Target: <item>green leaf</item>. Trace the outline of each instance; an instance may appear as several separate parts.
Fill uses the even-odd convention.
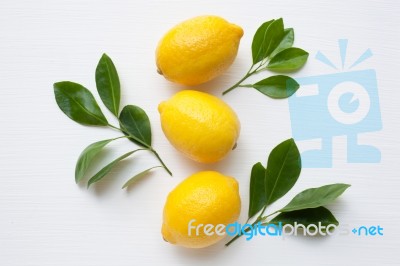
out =
[[[268,28],[266,32],[264,45],[261,53],[263,57],[264,58],[268,57],[276,48],[278,46],[284,35],[284,27],[282,18],[275,20]]]
[[[325,227],[332,224],[338,226],[339,223],[332,213],[326,208],[321,206],[316,208],[306,209],[282,213],[272,219],[268,224],[274,224],[278,225],[281,221],[282,225],[289,224],[294,225],[294,223],[301,224],[306,227],[311,224],[318,225],[318,223]],[[326,228],[322,231],[326,233]]]
[[[130,135],[134,136],[136,139],[130,138],[130,139],[140,146],[147,147],[151,147],[151,128],[149,119],[147,115],[144,110],[137,106],[132,105],[128,105],[123,108],[119,117],[122,129]]]
[[[89,188],[91,184],[95,183],[99,181],[107,175],[117,163],[121,161],[137,151],[141,150],[143,149],[136,149],[138,150],[131,151],[119,157],[104,167],[91,178],[89,179],[87,188],[88,187]]]
[[[284,35],[284,30],[283,21],[281,17],[280,19],[269,21],[261,25],[259,29],[257,30],[255,35],[253,39],[252,48],[253,64],[259,62],[270,55],[276,48],[278,46]]]
[[[55,98],[58,105],[61,110],[69,117],[76,122],[84,125],[105,126],[109,125],[107,121],[91,92],[87,89],[81,85],[73,82],[67,81],[62,82],[54,83],[54,88]]]
[[[123,185],[122,189],[126,188],[131,185],[135,183],[138,180],[143,177],[153,169],[158,168],[162,168],[162,166],[155,166],[150,168],[149,168],[137,174],[131,178]]]
[[[292,46],[294,42],[294,32],[293,28],[286,28],[288,29],[284,29],[284,35],[282,39],[276,49],[272,52],[270,56],[271,58],[281,51],[286,49],[292,47]]]
[[[120,83],[117,71],[110,57],[105,54],[103,54],[97,66],[95,75],[97,90],[99,94],[101,99],[107,108],[117,117],[119,113],[120,99]]]
[[[106,145],[116,139],[106,139],[108,140],[104,140],[93,143],[86,147],[80,155],[76,164],[75,173],[75,179],[76,183],[77,183],[83,179],[85,173],[90,165],[91,162]]]
[[[248,85],[259,91],[265,95],[275,99],[279,99],[288,98],[296,92],[300,86],[293,78],[283,75],[277,75],[275,76],[271,76],[256,83],[252,85]]]
[[[271,20],[262,24],[257,30],[253,38],[252,45],[252,50],[253,64],[255,64],[265,58],[266,57],[262,57],[262,50],[263,44],[265,40],[265,35],[268,28],[275,20]]]
[[[289,139],[279,144],[279,145],[274,148],[270,154],[268,159],[268,163],[266,169],[266,175],[265,184],[267,199],[266,203],[268,206],[283,196],[293,187],[297,180],[300,174],[301,170],[301,158],[296,144],[293,139]]]
[[[311,208],[315,208],[326,205],[332,202],[344,192],[351,185],[338,183],[339,184],[334,184],[322,186],[317,188],[313,188],[307,189],[302,192],[298,194],[284,207],[278,212],[288,212],[305,209]]]
[[[306,62],[308,58],[309,54],[305,51],[299,48],[292,47],[284,50],[276,54],[270,61],[267,66],[268,69],[275,71],[293,71],[298,69],[302,67]]]
[[[248,218],[250,219],[264,207],[266,203],[265,182],[265,176],[266,170],[262,165],[260,162],[254,165],[253,166],[251,171],[250,186],[250,196],[249,205]]]

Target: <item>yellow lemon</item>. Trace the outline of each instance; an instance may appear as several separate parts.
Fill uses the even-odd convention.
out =
[[[160,115],[162,128],[165,135],[172,145],[178,150],[193,160],[200,162],[209,163],[216,162],[222,159],[235,147],[240,131],[240,123],[236,114],[225,102],[216,97],[206,93],[190,90],[185,90],[177,93],[170,99],[159,104],[158,108]]]
[[[191,248],[200,248],[212,245],[225,237],[225,226],[236,221],[240,214],[241,204],[237,182],[234,178],[226,176],[214,171],[203,171],[195,174],[189,177],[179,184],[168,196],[164,207],[163,216],[162,234],[164,239],[170,243]]]
[[[185,21],[177,25],[167,32],[160,41],[156,50],[156,61],[158,72],[164,76],[168,80],[185,85],[197,85],[208,81],[222,74],[233,62],[236,56],[240,40],[243,35],[243,31],[241,27],[230,23],[221,17],[215,16],[200,16]]]

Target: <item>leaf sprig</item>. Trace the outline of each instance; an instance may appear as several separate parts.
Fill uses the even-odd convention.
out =
[[[288,139],[277,146],[272,150],[269,156],[266,168],[259,162],[252,166],[250,182],[250,195],[248,217],[248,221],[254,217],[258,212],[259,214],[252,224],[253,226],[260,222],[262,225],[283,223],[283,225],[288,224],[301,223],[306,226],[310,224],[316,224],[319,222],[324,225],[333,224],[338,225],[339,223],[330,211],[324,206],[331,203],[345,191],[350,185],[341,183],[326,185],[316,188],[306,189],[298,194],[284,207],[268,215],[263,216],[267,207],[285,195],[295,184],[300,176],[301,168],[301,159],[299,151],[295,142],[293,139]],[[225,245],[229,245],[242,235],[238,234]],[[276,215],[271,221],[267,218]]]
[[[292,47],[294,42],[294,30],[291,28],[284,28],[283,18],[268,21],[262,24],[255,33],[252,43],[252,65],[244,77],[224,92],[223,95],[238,87],[247,87],[255,89],[267,96],[273,98],[280,99],[289,97],[297,91],[299,84],[291,77],[284,75],[279,75],[271,76],[253,84],[241,84],[251,76],[265,70],[277,72],[290,72],[298,70],[306,63],[309,54],[305,51],[299,48]]]
[[[148,117],[144,110],[137,106],[131,105],[125,106],[120,113],[120,105],[121,91],[119,77],[114,64],[109,56],[103,54],[97,66],[95,75],[97,91],[102,101],[109,111],[115,116],[119,123],[119,127],[110,124],[104,115],[95,99],[90,91],[80,84],[69,81],[58,82],[54,84],[55,99],[60,109],[70,118],[76,122],[83,125],[108,127],[119,131],[125,135],[114,138],[100,141],[91,144],[83,150],[78,159],[75,170],[75,181],[78,183],[83,179],[90,165],[103,148],[111,142],[118,139],[125,138],[129,139],[141,148],[129,152],[117,158],[105,166],[92,177],[88,180],[88,186],[101,180],[122,160],[139,151],[149,151],[154,154],[161,164],[160,166],[154,166],[139,173],[127,181],[123,187],[124,188],[132,184],[151,170],[158,167],[162,167],[172,176],[171,172],[164,163],[152,146],[151,129],[150,122]]]

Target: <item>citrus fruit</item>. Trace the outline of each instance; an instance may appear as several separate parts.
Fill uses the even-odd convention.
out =
[[[236,221],[240,214],[241,204],[237,182],[234,178],[226,176],[214,171],[203,171],[192,175],[184,180],[174,189],[169,193],[164,207],[163,216],[162,235],[164,239],[170,243],[191,248],[201,248],[209,246],[224,238],[225,234],[225,226]]]
[[[242,28],[229,22],[222,18],[217,16],[199,16],[185,21],[177,25],[167,32],[160,41],[156,50],[156,61],[158,72],[164,76],[168,80],[185,85],[197,85],[208,81],[222,74],[233,62],[237,54],[239,43],[243,33]]]
[[[218,98],[209,94],[197,91],[189,90],[185,90],[177,93],[170,99],[159,104],[158,109],[160,114],[161,124],[164,134],[172,145],[188,157],[196,161],[206,163],[211,163],[216,162],[222,159],[235,147],[240,131],[240,123],[236,114],[227,104]]]

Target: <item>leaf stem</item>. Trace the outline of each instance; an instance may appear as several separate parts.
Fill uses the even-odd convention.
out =
[[[143,174],[144,174],[152,170],[152,169],[159,168],[163,168],[163,166],[159,165],[158,166],[154,166],[145,170],[140,173],[136,175],[130,179],[123,185],[122,189],[126,188],[136,181],[137,178]]]
[[[225,244],[225,246],[228,246],[233,243],[236,239],[240,238],[243,234],[242,234],[239,232],[238,234]],[[257,217],[256,221],[254,221],[251,225],[252,228],[256,223],[260,222],[259,221]],[[245,231],[247,232],[247,231],[251,229],[249,228],[248,227]]]
[[[267,203],[263,208],[258,217],[257,216],[257,220],[261,218],[265,211],[267,207]]]
[[[117,140],[122,138],[126,138],[129,136],[123,135],[125,136],[121,136],[113,139],[113,140]]]
[[[222,93],[222,95],[224,95],[236,88],[245,80],[249,77],[255,72],[253,71],[252,70],[255,65],[253,63],[243,78],[241,79],[229,88]],[[258,69],[257,67],[256,71]]]
[[[262,216],[266,208],[266,206],[264,206],[264,207],[260,214],[255,221],[251,224],[251,228],[252,228],[259,222],[264,221],[269,217],[279,212],[280,211],[276,211],[272,213],[265,216]],[[225,246],[228,246],[233,243],[236,239],[240,238],[243,234],[239,234],[241,233],[238,234],[225,244]],[[250,228],[246,228],[245,232],[246,232],[251,229]]]
[[[150,150],[157,158],[162,165],[163,168],[167,171],[170,176],[172,176],[172,173],[165,164],[162,160],[161,158],[156,151],[152,148],[150,148]]]
[[[252,74],[247,73],[245,76],[232,86],[228,89],[223,92],[222,95],[224,95],[236,88],[245,80]]]
[[[125,131],[121,129],[110,124],[108,124],[108,126],[121,132],[127,135],[126,136],[126,137],[131,138],[138,142],[145,147],[145,148],[153,153],[162,165],[165,170],[167,171],[170,176],[172,176],[172,173],[165,164],[162,160],[160,156],[158,154],[153,148],[153,147],[147,144],[141,140]]]
[[[239,85],[236,87],[243,87],[252,88],[253,86],[253,84],[245,84],[243,85]]]
[[[254,70],[254,74],[256,74],[260,72],[268,69],[267,65],[266,67],[260,68],[258,68],[255,72]]]
[[[272,213],[265,216],[259,217],[260,219],[260,221],[264,221],[269,217],[278,213],[280,212],[278,211],[276,211]]]
[[[119,128],[110,124],[107,125],[112,128],[122,132],[123,131]]]
[[[265,69],[266,68],[261,68],[266,62],[262,61],[253,71],[253,69],[255,65],[253,64],[248,71],[245,76],[229,88],[222,93],[222,95],[224,95],[236,88],[239,87],[253,87],[249,84],[243,85],[240,84],[244,81],[249,77],[254,74],[259,72]]]

